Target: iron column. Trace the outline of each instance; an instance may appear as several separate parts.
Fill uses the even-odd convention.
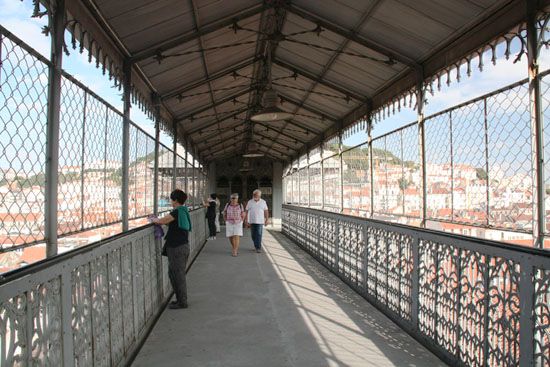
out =
[[[129,202],[129,150],[130,138],[129,134],[130,126],[130,115],[131,103],[130,99],[131,95],[131,72],[132,70],[131,63],[126,59],[123,66],[124,67],[123,78],[123,125],[122,148],[122,228],[123,232],[128,230],[129,224],[128,206]]]
[[[45,191],[45,227],[46,257],[56,256],[58,252],[57,234],[58,228],[58,179],[59,157],[59,138],[62,65],[65,22],[66,24],[65,4],[65,0],[58,0],[54,9],[50,25],[52,30],[51,45],[51,63],[49,67],[49,77],[47,112],[46,170]]]

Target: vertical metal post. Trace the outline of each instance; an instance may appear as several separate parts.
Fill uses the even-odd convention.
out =
[[[417,71],[417,117],[418,127],[419,149],[421,164],[422,188],[422,201],[421,224],[425,228],[427,215],[427,188],[426,165],[425,137],[424,102],[425,97],[424,94],[424,85],[423,87],[424,75],[423,71],[420,67]]]
[[[178,158],[177,152],[178,132],[178,128],[177,123],[174,119],[173,126],[173,131],[174,135],[173,140],[173,159],[172,186],[172,190],[175,190],[177,186],[177,156]]]
[[[159,179],[159,162],[160,140],[160,97],[156,94],[152,97],[155,105],[155,136],[154,159],[154,166],[153,189],[153,212],[156,217],[158,215],[159,207],[158,205],[159,201],[159,187],[158,183]]]
[[[132,69],[131,64],[128,60],[125,60],[123,68],[123,114],[123,126],[122,149],[122,228],[123,232],[128,230],[128,222],[129,214],[128,216],[129,202],[129,150],[130,138],[129,134],[130,126],[130,113],[131,103],[130,99],[131,95],[131,73]]]
[[[489,183],[490,185],[489,176],[489,136],[488,129],[487,106],[487,99],[485,98],[483,99],[484,117],[484,133],[485,155],[485,160],[486,182],[486,224],[489,225],[490,223],[489,219],[490,217],[490,190]]]
[[[420,243],[419,237],[414,237],[412,243],[412,248],[413,264],[411,282],[412,282],[411,299],[412,302],[411,307],[411,318],[413,329],[414,330],[418,329],[419,302],[419,289],[420,291],[419,279],[420,271],[419,273],[420,260],[419,249]]]
[[[81,219],[81,230],[84,230],[85,216],[84,210],[85,204],[85,198],[84,200],[85,192],[85,149],[86,143],[85,145],[86,129],[86,121],[87,113],[86,115],[88,93],[86,90],[84,93],[83,120],[82,125],[81,155],[81,201],[80,205],[81,205],[80,211]]]
[[[534,318],[533,314],[535,293],[533,265],[529,257],[524,257],[521,263],[519,291],[520,320],[519,345],[520,366],[534,366]]]
[[[540,48],[536,24],[536,16],[539,1],[527,1],[527,50],[528,60],[529,88],[531,124],[531,137],[534,192],[536,196],[533,207],[533,234],[535,247],[543,248],[544,243],[545,221],[545,211],[544,202],[545,196],[544,173],[544,152],[542,107],[540,82],[538,57]]]
[[[307,151],[307,168],[306,166],[307,172],[308,191],[307,198],[307,206],[310,207],[311,207],[311,189],[310,170],[310,150],[308,146]]]
[[[184,141],[185,157],[185,164],[184,162],[185,170],[185,180],[184,185],[185,189],[184,190],[188,195],[189,197],[188,185],[189,177],[188,156],[188,152],[189,146],[187,140],[187,138],[186,137]]]
[[[368,146],[369,152],[369,164],[370,186],[370,217],[372,218],[374,215],[374,173],[373,160],[372,127],[372,114],[369,112],[367,119]]]
[[[320,161],[321,167],[321,209],[324,210],[325,208],[325,190],[324,169],[324,146],[323,148],[324,137],[321,141],[320,148],[320,153],[321,163]]]
[[[454,218],[454,187],[455,189],[454,180],[454,157],[453,134],[453,126],[452,111],[450,111],[449,114],[449,128],[450,136],[449,134],[450,146],[450,153],[451,175],[451,183],[450,181],[451,187],[451,218],[449,219],[453,220]]]
[[[58,225],[57,213],[58,209],[58,184],[59,150],[60,110],[62,65],[64,34],[66,20],[65,7],[65,0],[58,0],[55,7],[50,26],[52,31],[51,44],[51,62],[48,75],[49,80],[48,91],[47,114],[46,168],[45,197],[45,230],[46,252],[47,257],[55,256],[58,251],[57,235]]]
[[[344,203],[343,205],[344,199],[343,178],[343,160],[342,155],[343,157],[342,150],[343,150],[342,145],[342,131],[341,128],[338,134],[339,150],[340,178],[339,176],[340,186],[340,213],[342,213],[344,209]]]

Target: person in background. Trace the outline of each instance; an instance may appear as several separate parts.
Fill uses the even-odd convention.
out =
[[[212,193],[206,202],[203,202],[204,207],[207,207],[206,218],[208,221],[209,235],[209,240],[216,240],[216,227],[215,223],[216,215],[216,203],[217,195],[214,193]]]
[[[216,215],[215,219],[216,233],[220,233],[221,232],[220,228],[220,224],[219,220],[221,203],[219,199],[219,198],[216,197]]]
[[[179,216],[184,211],[178,210],[184,204],[187,199],[187,194],[181,190],[177,189],[170,194],[171,205],[175,209],[162,218],[152,218],[151,221],[156,224],[164,225],[168,225],[168,230],[165,239],[166,254],[168,258],[168,272],[170,281],[177,299],[169,304],[169,308],[174,309],[188,308],[186,281],[186,267],[188,258],[190,253],[189,236],[189,231],[181,228],[178,224]]]
[[[237,193],[233,193],[230,197],[230,201],[225,207],[223,211],[223,215],[226,226],[226,235],[229,239],[232,247],[232,256],[235,257],[238,255],[238,251],[240,242],[240,238],[243,234],[243,224],[245,213],[243,206],[238,201],[239,197]]]
[[[256,253],[261,253],[262,238],[263,226],[268,224],[269,218],[269,213],[267,203],[261,197],[261,191],[257,189],[253,191],[253,198],[249,200],[246,206],[246,219],[247,227],[251,227],[251,235],[254,245]]]

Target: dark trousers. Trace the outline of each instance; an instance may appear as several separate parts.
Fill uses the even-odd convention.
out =
[[[176,297],[176,301],[180,304],[187,304],[186,271],[186,266],[190,251],[190,244],[185,244],[177,247],[167,247],[168,269],[169,278]]]
[[[251,228],[251,235],[254,245],[255,249],[261,249],[262,237],[263,228],[263,224],[250,224]]]
[[[207,217],[210,236],[211,237],[217,236],[216,235],[216,229],[215,220],[215,216],[211,217],[209,216]]]

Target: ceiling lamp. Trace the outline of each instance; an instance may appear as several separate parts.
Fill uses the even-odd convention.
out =
[[[291,118],[293,114],[285,111],[277,106],[278,99],[277,92],[272,89],[271,72],[271,41],[267,45],[267,86],[262,99],[262,103],[263,109],[256,113],[251,118],[251,120],[257,122],[267,122],[283,120]]]
[[[243,155],[244,158],[250,158],[263,157],[264,155],[265,154],[261,151],[260,151],[257,143],[250,143],[248,146],[247,152],[244,154]]]

